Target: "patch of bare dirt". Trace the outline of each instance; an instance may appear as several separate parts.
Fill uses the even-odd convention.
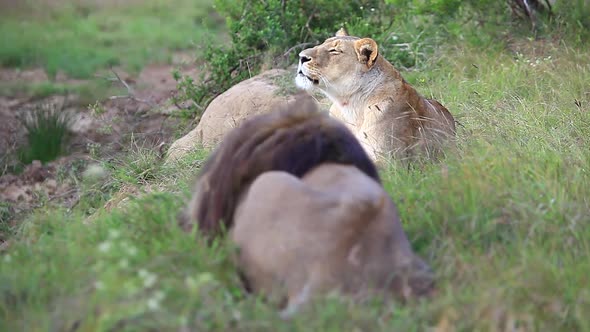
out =
[[[29,208],[36,204],[39,197],[43,196],[51,200],[58,198],[70,198],[76,193],[76,189],[72,188],[73,184],[69,182],[58,183],[56,179],[56,172],[59,167],[65,165],[82,156],[77,156],[77,158],[62,158],[44,165],[37,161],[26,166],[23,172],[18,175],[8,174],[0,177],[0,200],[13,203],[13,207],[22,210]]]
[[[20,69],[4,68],[0,68],[0,82],[15,82],[40,83],[45,82],[49,80],[49,79],[45,71],[41,68],[21,70]]]
[[[119,153],[124,152],[132,146],[132,142],[157,149],[171,143],[182,120],[160,110],[171,107],[170,99],[176,91],[176,83],[172,76],[173,65],[151,65],[146,67],[137,75],[131,75],[115,69],[118,79],[113,72],[100,73],[104,76],[108,76],[112,83],[122,87],[120,96],[106,96],[93,107],[81,103],[76,96],[67,96],[57,95],[40,99],[20,96],[0,97],[0,166],[0,205],[8,206],[12,215],[40,206],[45,202],[56,200],[70,206],[76,202],[79,191],[75,184],[59,178],[57,174],[80,160],[116,158]],[[16,162],[14,155],[15,150],[26,142],[25,132],[20,119],[41,104],[52,104],[71,114],[73,121],[72,131],[73,135],[67,150],[69,154],[53,162],[42,164],[38,161],[26,166],[21,174],[11,174],[9,170]],[[21,71],[5,68],[0,70],[0,80],[7,82],[38,83],[47,82],[47,75],[39,69]],[[194,66],[183,65],[180,70],[198,80],[198,74]],[[60,75],[58,79],[69,84],[77,82]],[[191,62],[184,56],[180,56],[178,61]]]
[[[160,110],[171,105],[170,100],[176,92],[176,82],[172,76],[173,65],[151,65],[146,67],[137,75],[130,75],[116,68],[117,78],[113,72],[106,71],[97,75],[103,79],[109,79],[113,85],[121,87],[121,94],[116,96],[107,96],[92,107],[82,104],[75,95],[64,96],[58,95],[40,99],[24,96],[0,97],[0,155],[7,155],[14,151],[15,147],[24,144],[24,130],[19,119],[40,105],[54,105],[71,114],[75,121],[72,129],[75,135],[70,147],[73,152],[83,152],[88,145],[104,147],[108,146],[116,151],[124,147],[130,135],[135,133],[135,139],[148,140],[151,144],[158,145],[170,139],[179,120]],[[48,82],[48,78],[42,69],[23,70],[0,68],[0,81],[28,84]],[[59,74],[56,82],[68,84],[79,84],[85,82],[71,79]],[[197,70],[186,65],[182,72],[198,79]]]
[[[3,246],[7,246],[10,234],[6,233],[7,229],[14,228],[22,217],[32,210],[48,204],[56,204],[68,208],[72,208],[78,203],[80,196],[80,190],[72,177],[61,178],[60,172],[70,169],[85,156],[71,156],[60,158],[54,161],[43,165],[38,160],[28,165],[19,175],[7,174],[0,176],[0,205],[2,209],[0,215],[0,252]]]

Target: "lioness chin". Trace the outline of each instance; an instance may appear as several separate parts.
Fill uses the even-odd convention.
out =
[[[405,81],[397,69],[380,54],[377,43],[372,38],[361,38],[348,35],[342,28],[335,37],[329,38],[322,44],[302,51],[295,80],[298,87],[305,90],[318,89],[326,95],[333,103],[330,109],[330,114],[347,124],[372,159],[376,161],[391,158],[403,159],[418,156],[438,157],[442,152],[445,145],[452,142],[455,136],[455,120],[451,113],[438,101],[424,97]]]

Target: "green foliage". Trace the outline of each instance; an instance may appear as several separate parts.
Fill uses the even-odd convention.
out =
[[[113,95],[120,90],[112,86],[111,82],[96,80],[94,81],[77,83],[75,84],[67,84],[48,81],[37,83],[15,82],[0,82],[0,96],[11,97],[24,97],[36,99],[40,99],[55,95],[76,95],[77,99],[72,103],[83,105],[87,105],[96,102],[96,100],[102,98],[109,93]]]
[[[79,3],[64,1],[56,1],[31,5],[26,5],[15,13],[5,12],[0,13],[0,65],[10,67],[21,67],[42,66],[50,78],[54,78],[60,72],[65,72],[68,76],[76,78],[91,78],[98,70],[121,64],[128,72],[138,72],[147,62],[169,62],[172,52],[191,48],[194,43],[217,29],[217,23],[210,18],[210,0],[181,0],[171,1],[151,0],[144,1],[140,5],[111,2],[106,3],[90,1]]]
[[[554,27],[564,27],[567,36],[574,36],[580,44],[588,35],[584,28],[587,24],[590,11],[587,1],[577,0],[574,8],[564,5],[556,7],[555,16],[537,15],[544,25],[535,25],[538,31],[531,31],[530,21],[514,21],[508,1],[478,0],[465,1],[455,0],[427,0],[347,1],[337,2],[320,0],[306,1],[260,1],[244,0],[240,1],[218,0],[214,3],[219,14],[224,17],[231,36],[231,45],[227,47],[212,42],[208,45],[203,57],[207,71],[203,76],[202,82],[196,83],[189,78],[176,75],[180,92],[179,98],[195,100],[194,110],[199,115],[213,98],[238,82],[257,74],[264,68],[285,66],[295,62],[297,53],[302,49],[320,43],[344,25],[351,35],[372,37],[379,42],[381,54],[398,67],[422,69],[438,44],[451,40],[460,40],[478,47],[500,46],[505,42],[507,34],[530,36],[536,34],[549,35],[557,32]]]
[[[107,179],[83,185],[79,203],[71,209],[41,208],[16,228],[9,221],[13,212],[9,205],[0,202],[0,242],[10,237],[10,246],[0,249],[0,331],[45,331],[49,330],[116,331],[156,330],[161,331],[423,331],[435,328],[442,331],[493,331],[511,329],[531,331],[589,331],[590,217],[590,146],[589,53],[584,34],[571,34],[585,26],[584,3],[576,2],[580,14],[568,12],[579,19],[569,21],[567,7],[555,7],[559,32],[579,43],[518,39],[512,45],[498,42],[519,27],[502,25],[510,20],[505,6],[497,5],[498,14],[486,15],[475,6],[491,1],[466,1],[456,8],[457,1],[397,1],[363,9],[361,17],[339,13],[322,34],[311,25],[307,42],[315,43],[334,33],[343,21],[351,34],[375,37],[386,57],[397,65],[421,69],[402,73],[422,94],[439,99],[459,120],[458,149],[441,162],[408,169],[393,164],[381,171],[384,185],[397,204],[405,230],[414,248],[432,265],[437,275],[438,296],[415,303],[385,302],[378,298],[356,301],[332,295],[320,299],[289,322],[279,321],[275,307],[255,296],[245,295],[232,262],[234,248],[224,240],[210,247],[196,234],[183,234],[174,221],[188,194],[192,180],[207,153],[199,149],[177,165],[162,165],[158,152],[135,145],[129,157],[101,163],[108,171]],[[273,29],[259,28],[234,37],[241,43],[254,43],[217,51],[210,47],[211,64],[236,70],[227,77],[210,72],[211,85],[216,80],[232,80],[283,59],[282,54],[302,40],[288,44],[272,38]],[[270,1],[232,7],[228,0],[224,10],[232,22],[247,12],[249,19],[265,20],[263,11],[257,16],[253,9],[275,8],[268,20],[281,27],[280,7]],[[108,210],[102,207],[114,190],[125,185],[138,189],[128,200]],[[436,4],[439,16],[419,3]],[[185,89],[195,89],[195,82],[186,81]],[[294,11],[287,18],[307,17]],[[290,62],[299,49],[289,52]],[[240,29],[249,29],[246,20]],[[236,61],[254,55],[245,62]]]
[[[19,148],[17,152],[17,157],[22,164],[26,165],[35,160],[43,162],[51,161],[64,154],[67,141],[70,138],[72,121],[71,115],[58,108],[54,105],[40,105],[30,112],[30,116],[24,117],[21,122],[26,131],[26,137],[27,141],[25,146]]]
[[[501,35],[498,26],[510,26],[509,8],[505,3],[486,0],[473,1],[441,0],[424,1],[402,0],[379,1],[375,0],[340,2],[317,0],[303,2],[272,0],[263,2],[248,0],[237,1],[216,0],[215,7],[220,16],[224,17],[231,36],[231,44],[226,46],[213,42],[209,42],[203,54],[204,72],[200,82],[194,82],[191,78],[175,75],[180,93],[178,99],[192,99],[195,103],[192,110],[199,115],[212,99],[233,85],[270,67],[283,67],[297,62],[297,53],[304,48],[316,45],[335,33],[341,27],[346,27],[351,35],[372,37],[379,42],[381,54],[399,68],[423,68],[436,45],[450,38],[465,40],[482,47],[496,44]]]
[[[160,166],[159,153],[152,148],[140,147],[136,145],[129,152],[129,154],[122,160],[118,160],[110,165],[111,171],[114,172],[114,176],[120,183],[139,184],[147,184],[151,179],[152,181]]]
[[[590,1],[586,0],[572,0],[568,1],[557,1],[554,6],[556,15],[555,22],[565,30],[564,32],[570,37],[574,37],[576,43],[587,43],[590,38]]]
[[[272,0],[263,2],[247,0],[240,1],[218,0],[214,3],[218,12],[225,19],[231,38],[231,45],[227,47],[211,41],[203,56],[206,72],[203,76],[203,83],[195,83],[189,78],[177,76],[180,90],[184,92],[180,97],[195,100],[198,113],[203,110],[210,100],[236,83],[256,74],[263,68],[271,66],[281,66],[292,63],[302,49],[321,42],[326,38],[333,35],[341,27],[347,25],[347,21],[352,18],[356,20],[371,20],[377,16],[375,9],[381,1],[373,0],[335,2],[326,0],[317,0],[304,2]],[[374,26],[371,31],[375,32],[383,26]]]
[[[108,211],[100,207],[88,218],[84,200],[93,198],[85,193],[74,210],[40,210],[23,223],[11,238],[11,246],[0,254],[0,331],[70,330],[76,325],[79,330],[236,331],[423,331],[435,328],[451,331],[498,331],[517,324],[520,329],[530,331],[588,331],[590,255],[590,144],[590,102],[587,95],[590,57],[587,49],[523,40],[523,49],[509,51],[495,47],[483,48],[453,44],[432,58],[427,70],[407,72],[403,76],[422,93],[439,99],[459,119],[458,149],[441,162],[427,163],[411,169],[400,168],[394,163],[380,170],[385,187],[397,204],[405,230],[414,248],[432,265],[437,277],[438,295],[431,299],[403,304],[375,298],[357,301],[333,295],[322,297],[290,321],[279,321],[276,308],[258,297],[244,294],[231,258],[235,248],[223,240],[209,248],[197,234],[182,233],[174,219],[187,198],[194,177],[207,154],[199,149],[176,165],[159,165],[156,157],[138,147],[135,154],[109,168],[115,181],[151,189]],[[543,55],[525,49],[543,45]]]
[[[4,202],[0,201],[0,243],[5,241],[13,235],[13,228],[15,228],[11,225],[12,217],[14,216],[14,212],[11,206],[8,202]]]

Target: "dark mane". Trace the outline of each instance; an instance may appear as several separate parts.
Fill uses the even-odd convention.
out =
[[[233,215],[241,194],[256,177],[265,172],[274,170],[283,171],[301,177],[316,166],[328,162],[353,165],[380,183],[380,179],[376,167],[352,133],[342,123],[319,110],[315,102],[309,98],[299,97],[286,108],[251,118],[229,133],[205,163],[198,176],[192,200],[181,221],[187,228],[197,223],[200,231],[209,234],[218,233],[222,228],[229,229],[232,224]]]

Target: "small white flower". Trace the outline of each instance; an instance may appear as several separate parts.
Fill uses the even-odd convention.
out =
[[[117,230],[112,229],[112,230],[109,231],[109,238],[113,239],[117,239],[120,235],[120,232]]]
[[[135,256],[136,255],[138,251],[135,247],[129,246],[127,249],[127,253],[131,256]]]
[[[12,261],[12,257],[8,254],[6,256],[5,254],[4,261],[6,263],[10,263]]]
[[[98,246],[99,251],[104,253],[110,250],[111,246],[111,243],[109,242],[101,242],[103,243],[99,244],[99,248]]]
[[[148,274],[144,279],[143,284],[145,288],[149,288],[153,286],[156,282],[157,280],[157,276],[154,274]]]
[[[122,268],[127,268],[129,265],[129,261],[127,259],[123,259],[119,262],[119,266]]]
[[[195,281],[199,284],[205,284],[214,281],[214,278],[212,274],[208,272],[203,272],[205,273],[200,273],[197,277],[197,281]]]
[[[148,274],[149,276],[149,272],[148,271],[144,269],[140,269],[138,272],[138,274],[141,278],[145,278]]]
[[[156,291],[154,294],[153,298],[159,301],[163,300],[165,297],[165,293],[161,291]]]
[[[99,290],[104,289],[104,283],[100,281],[96,281],[94,284],[95,289]]]
[[[234,320],[238,321],[242,319],[242,315],[240,311],[236,310],[233,310],[232,315],[233,313],[232,317],[233,315]]]
[[[150,298],[147,303],[148,308],[153,311],[155,311],[159,309],[160,305],[158,300],[154,298]]]

